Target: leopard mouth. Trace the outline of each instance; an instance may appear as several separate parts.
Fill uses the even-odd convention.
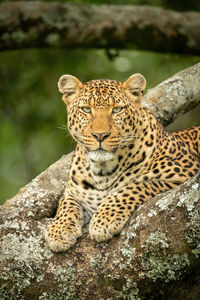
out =
[[[100,148],[97,149],[93,151],[88,151],[88,155],[90,159],[90,160],[95,161],[108,161],[113,159],[114,157],[114,153],[112,152],[107,151],[100,147]]]

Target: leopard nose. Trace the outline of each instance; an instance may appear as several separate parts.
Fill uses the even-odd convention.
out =
[[[92,134],[95,138],[97,141],[101,142],[107,137],[110,135],[110,132],[104,132],[100,133],[96,132],[92,132]]]

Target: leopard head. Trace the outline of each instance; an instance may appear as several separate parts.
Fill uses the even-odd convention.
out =
[[[75,77],[71,75],[64,75],[59,79],[58,86],[59,90],[63,95],[62,99],[66,103],[68,114],[68,127],[71,134],[76,141],[85,147],[91,159],[96,160],[108,160],[112,158],[117,150],[127,144],[134,140],[134,136],[138,134],[138,128],[140,126],[140,102],[146,82],[143,76],[139,74],[134,74],[127,79],[124,83],[112,80],[93,80],[83,84]]]

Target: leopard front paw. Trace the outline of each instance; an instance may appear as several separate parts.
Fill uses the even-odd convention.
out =
[[[91,239],[98,241],[96,242],[101,242],[106,241],[112,238],[112,237],[120,232],[124,226],[126,222],[121,222],[113,220],[114,221],[108,221],[102,220],[102,222],[98,222],[98,219],[95,219],[95,216],[91,221],[89,227],[89,232]]]
[[[95,224],[90,224],[89,227],[89,233],[90,237],[92,240],[96,240],[97,242],[101,242],[106,241],[112,238],[115,233],[112,233],[112,229],[111,228],[107,228],[103,227],[95,226]]]
[[[57,223],[57,224],[53,222],[53,223],[49,225],[46,229],[45,234],[45,239],[50,248],[55,252],[64,252],[66,251],[76,243],[77,238],[81,236],[82,234],[82,228],[80,227],[71,228],[69,224],[61,224]]]
[[[130,212],[124,212],[122,215],[121,211],[116,209],[115,213],[113,213],[112,208],[112,206],[110,210],[106,210],[106,217],[105,214],[105,207],[101,208],[93,215],[89,225],[89,232],[91,239],[98,241],[96,242],[101,242],[106,241],[110,239],[115,235],[119,233],[125,225],[129,218],[130,214]]]

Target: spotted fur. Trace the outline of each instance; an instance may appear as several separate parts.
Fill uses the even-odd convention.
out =
[[[70,173],[70,179],[67,183],[65,193],[59,204],[57,213],[52,223],[46,230],[45,238],[52,250],[57,252],[64,251],[71,247],[82,234],[82,226],[89,222],[89,233],[91,238],[99,242],[108,240],[121,231],[133,211],[147,200],[158,194],[174,188],[196,174],[200,168],[200,126],[178,132],[170,133],[165,130],[148,109],[144,108],[140,103],[146,82],[143,76],[139,74],[134,74],[124,83],[111,80],[95,80],[88,82],[84,85],[76,78],[70,75],[65,75],[60,78],[58,85],[63,95],[63,99],[67,106],[68,114],[68,124],[69,130],[78,144],[74,153]]]

